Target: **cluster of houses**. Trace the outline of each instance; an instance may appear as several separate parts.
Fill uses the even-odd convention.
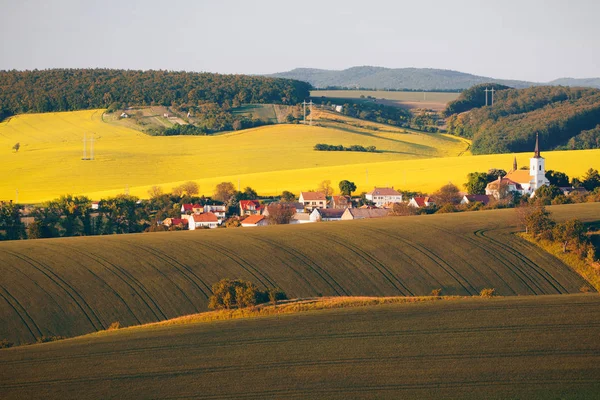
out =
[[[350,196],[332,196],[329,200],[324,193],[311,191],[307,192],[301,192],[298,201],[285,203],[289,207],[295,211],[289,223],[294,224],[314,223],[320,221],[329,221],[348,220],[385,217],[392,211],[394,204],[403,203],[403,195],[392,187],[376,187],[364,196],[374,205],[354,207]],[[530,170],[518,170],[515,158],[512,170],[505,176],[487,184],[485,195],[464,195],[460,203],[466,205],[476,202],[486,205],[495,199],[499,199],[511,192],[532,196],[539,187],[550,184],[545,175],[545,160],[540,154],[538,137],[535,145],[534,155],[530,160]],[[200,228],[216,228],[226,219],[226,206],[214,205],[184,204],[181,208],[181,218],[169,218],[162,222],[168,226],[177,225],[192,230]],[[254,227],[268,224],[269,208],[257,200],[240,200],[239,205],[239,212],[242,227]],[[430,197],[412,197],[407,203],[409,207],[420,208],[435,206],[435,201]]]

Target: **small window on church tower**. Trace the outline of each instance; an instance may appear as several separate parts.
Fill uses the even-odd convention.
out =
[[[541,172],[541,166],[540,164],[539,169]]]

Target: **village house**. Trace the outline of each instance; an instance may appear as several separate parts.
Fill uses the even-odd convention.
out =
[[[486,187],[486,195],[493,195],[496,199],[500,199],[509,193],[514,192],[532,197],[534,196],[537,189],[543,186],[551,184],[545,176],[545,159],[540,155],[539,144],[539,135],[536,133],[536,142],[534,151],[534,155],[530,160],[530,165],[529,170],[519,170],[517,167],[516,157],[513,163],[513,167],[507,175],[489,183]]]
[[[327,208],[327,200],[325,194],[318,192],[301,192],[299,199],[299,202],[303,204],[305,209],[311,211],[316,208]]]
[[[239,204],[240,208],[240,216],[251,215],[261,214],[263,207],[258,200],[240,200]]]
[[[202,208],[204,212],[210,212],[215,214],[220,224],[226,217],[227,207],[224,205],[206,205]]]
[[[187,229],[189,225],[189,219],[181,218],[165,218],[167,219],[163,220],[162,225],[169,227],[174,226],[180,226],[183,228]]]
[[[330,203],[332,209],[340,209],[344,210],[347,208],[352,208],[352,202],[350,196],[340,195],[338,196],[332,196]]]
[[[365,194],[366,199],[373,202],[377,207],[381,207],[387,203],[402,203],[402,194],[392,188],[394,187],[388,188],[389,187],[379,188],[375,187],[372,191]]]
[[[298,224],[311,223],[316,221],[311,220],[310,215],[311,214],[304,212],[300,212],[302,213],[295,213],[292,217],[290,224]]]
[[[431,197],[425,196],[427,197],[414,197],[409,201],[408,205],[415,208],[421,208],[436,205]]]
[[[182,214],[193,214],[191,213],[198,214],[204,212],[204,209],[202,205],[198,204],[193,204],[189,203],[187,204],[182,204],[181,208],[180,210]]]
[[[347,208],[341,217],[341,220],[351,220],[373,218],[378,218],[385,217],[389,215],[389,210],[385,209],[373,208]]]
[[[290,207],[294,209],[296,213],[300,213],[304,212],[304,207],[303,203],[297,202],[273,202],[268,205],[263,207],[262,215],[267,216],[269,215],[269,206],[280,204]]]
[[[208,228],[217,228],[219,222],[216,215],[210,211],[206,213],[198,214],[194,214],[189,217],[188,222],[188,229],[191,230],[199,229],[207,227]]]
[[[314,209],[310,215],[310,220],[315,222],[320,221],[340,221],[346,209]]]
[[[268,224],[268,221],[266,217],[262,215],[260,215],[254,214],[256,215],[251,215],[246,218],[241,222],[241,226],[244,227],[251,227],[264,226]]]
[[[470,204],[475,202],[479,202],[485,205],[489,204],[490,200],[494,197],[490,195],[465,195],[462,199],[460,203],[461,204]]]

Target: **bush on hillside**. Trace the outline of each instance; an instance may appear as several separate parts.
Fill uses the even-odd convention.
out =
[[[279,289],[268,289],[264,291],[258,289],[252,282],[239,279],[233,280],[225,278],[216,283],[212,287],[213,294],[209,300],[209,308],[214,309],[225,309],[250,307],[271,301],[273,303],[287,298],[286,293]]]

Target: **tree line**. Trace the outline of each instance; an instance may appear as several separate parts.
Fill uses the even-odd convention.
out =
[[[450,103],[445,111],[449,133],[473,140],[471,149],[474,154],[482,154],[530,151],[534,148],[536,133],[539,133],[542,148],[547,150],[566,148],[599,148],[600,138],[598,127],[600,120],[600,90],[589,88],[575,88],[556,86],[533,87],[525,89],[500,89],[495,92],[493,106],[491,106],[491,95],[487,94],[489,106],[485,107],[485,88],[492,85],[479,85],[463,93],[458,100]]]
[[[296,104],[310,96],[310,84],[296,80],[242,75],[225,75],[210,73],[178,72],[154,70],[144,71],[105,69],[51,69],[49,70],[17,71],[0,71],[0,120],[12,115],[31,112],[44,112],[67,111],[98,108],[123,108],[129,105],[157,105],[183,107],[197,106],[207,102],[222,106],[226,103],[234,107],[247,103],[263,103]]]
[[[353,145],[346,147],[342,145],[332,145],[319,143],[314,146],[314,150],[319,151],[343,151],[366,152],[377,152],[376,146],[369,146],[365,147],[361,145]]]

